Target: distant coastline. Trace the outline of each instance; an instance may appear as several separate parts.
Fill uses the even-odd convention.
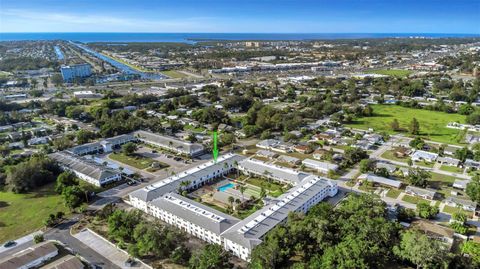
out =
[[[237,41],[252,40],[265,41],[294,40],[298,41],[305,40],[323,40],[346,39],[383,38],[463,38],[480,37],[480,34],[468,34],[414,33],[87,33],[84,32],[80,33],[0,33],[0,41],[33,40],[69,40],[87,43],[94,42],[167,42],[186,43],[193,43],[203,41]]]

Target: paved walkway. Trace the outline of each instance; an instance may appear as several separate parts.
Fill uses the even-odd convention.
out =
[[[152,269],[142,263],[138,262],[134,266],[130,267],[125,266],[125,261],[130,257],[127,253],[119,249],[111,243],[106,240],[100,236],[93,232],[88,229],[85,229],[73,236],[100,254],[121,268],[126,269],[133,268],[148,269]]]

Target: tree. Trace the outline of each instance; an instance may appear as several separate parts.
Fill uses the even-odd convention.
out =
[[[235,199],[234,198],[233,196],[229,196],[228,199],[229,204],[230,202],[230,206],[232,206],[233,208],[233,203]]]
[[[34,243],[36,244],[40,243],[44,241],[44,237],[43,234],[36,234],[33,239]]]
[[[439,212],[439,208],[435,206],[431,206],[428,202],[424,202],[422,201],[417,204],[416,208],[418,215],[422,218],[429,219],[433,219]]]
[[[242,196],[242,200],[244,197],[244,193],[246,189],[247,188],[243,185],[240,185],[239,190]]]
[[[78,182],[74,174],[68,171],[64,171],[66,172],[62,172],[57,178],[55,186],[55,190],[56,192],[61,194],[66,187],[69,186],[78,185]]]
[[[62,195],[64,199],[65,203],[65,204],[68,208],[73,209],[79,207],[85,200],[85,192],[78,186],[68,186],[63,189]]]
[[[133,155],[136,151],[137,150],[137,146],[136,144],[132,142],[128,142],[122,146],[122,151],[125,155],[129,156]]]
[[[24,193],[30,191],[35,188],[46,184],[52,182],[56,179],[56,175],[60,172],[60,170],[56,163],[51,160],[45,156],[39,155],[35,155],[26,161],[10,167],[7,171],[7,176],[6,180],[12,191],[18,193]]]
[[[222,246],[214,244],[216,245],[209,245],[205,246],[203,250],[195,255],[191,257],[189,262],[190,268],[195,269],[207,269],[228,268],[232,268],[232,264],[229,263],[230,254],[223,250]]]
[[[367,152],[359,148],[356,148],[350,147],[346,149],[344,153],[344,157],[342,161],[342,166],[347,167],[352,166],[359,162],[363,159],[367,159],[369,156]]]
[[[399,207],[397,211],[397,219],[400,221],[405,221],[409,222],[413,220],[415,218],[415,214],[416,215],[414,210],[409,208]]]
[[[420,168],[416,168],[412,169],[409,169],[409,172],[407,177],[407,181],[411,184],[415,186],[422,187],[426,187],[431,176],[430,172]]]
[[[80,144],[84,144],[89,142],[93,139],[95,138],[95,133],[92,132],[87,130],[82,129],[78,131],[76,135],[77,141]]]
[[[411,262],[417,266],[417,268],[433,268],[437,265],[441,265],[447,255],[446,247],[443,243],[437,240],[429,238],[424,234],[415,230],[408,230],[401,235],[400,246],[394,246],[393,251],[398,257]]]
[[[425,145],[425,143],[423,139],[419,137],[416,137],[410,141],[409,146],[416,149],[423,149]]]
[[[180,247],[175,248],[175,250],[171,253],[170,258],[174,263],[182,265],[188,265],[189,260],[191,257],[191,253],[189,249],[187,247],[183,246],[178,246]]]
[[[395,131],[399,131],[400,129],[400,125],[397,119],[396,118],[392,121],[391,126],[392,130]]]
[[[461,252],[468,255],[474,265],[479,266],[480,266],[480,243],[475,242],[470,240],[463,243],[461,247]]]
[[[416,135],[418,135],[420,132],[420,125],[417,119],[415,118],[413,118],[410,124],[409,130],[411,134]]]
[[[469,197],[474,201],[478,203],[480,203],[480,177],[479,175],[475,175],[472,179],[467,185],[466,188],[466,192]]]
[[[371,159],[364,159],[360,161],[359,165],[361,173],[365,173],[369,172],[374,171],[375,167],[375,160]]]

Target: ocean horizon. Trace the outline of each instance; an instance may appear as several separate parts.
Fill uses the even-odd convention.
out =
[[[0,41],[44,40],[68,40],[86,43],[97,42],[165,42],[194,43],[200,41],[230,41],[253,40],[263,41],[288,40],[296,41],[307,40],[323,40],[346,39],[383,38],[406,38],[410,37],[425,38],[459,38],[480,37],[480,34],[463,34],[441,33],[130,33],[108,32],[103,33],[97,32],[74,32],[70,33],[64,32],[47,32],[43,33],[0,33]]]

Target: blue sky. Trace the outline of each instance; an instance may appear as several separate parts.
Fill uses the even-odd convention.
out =
[[[480,0],[315,0],[141,0],[0,0],[0,32],[173,32],[292,33],[469,33],[480,34]]]

